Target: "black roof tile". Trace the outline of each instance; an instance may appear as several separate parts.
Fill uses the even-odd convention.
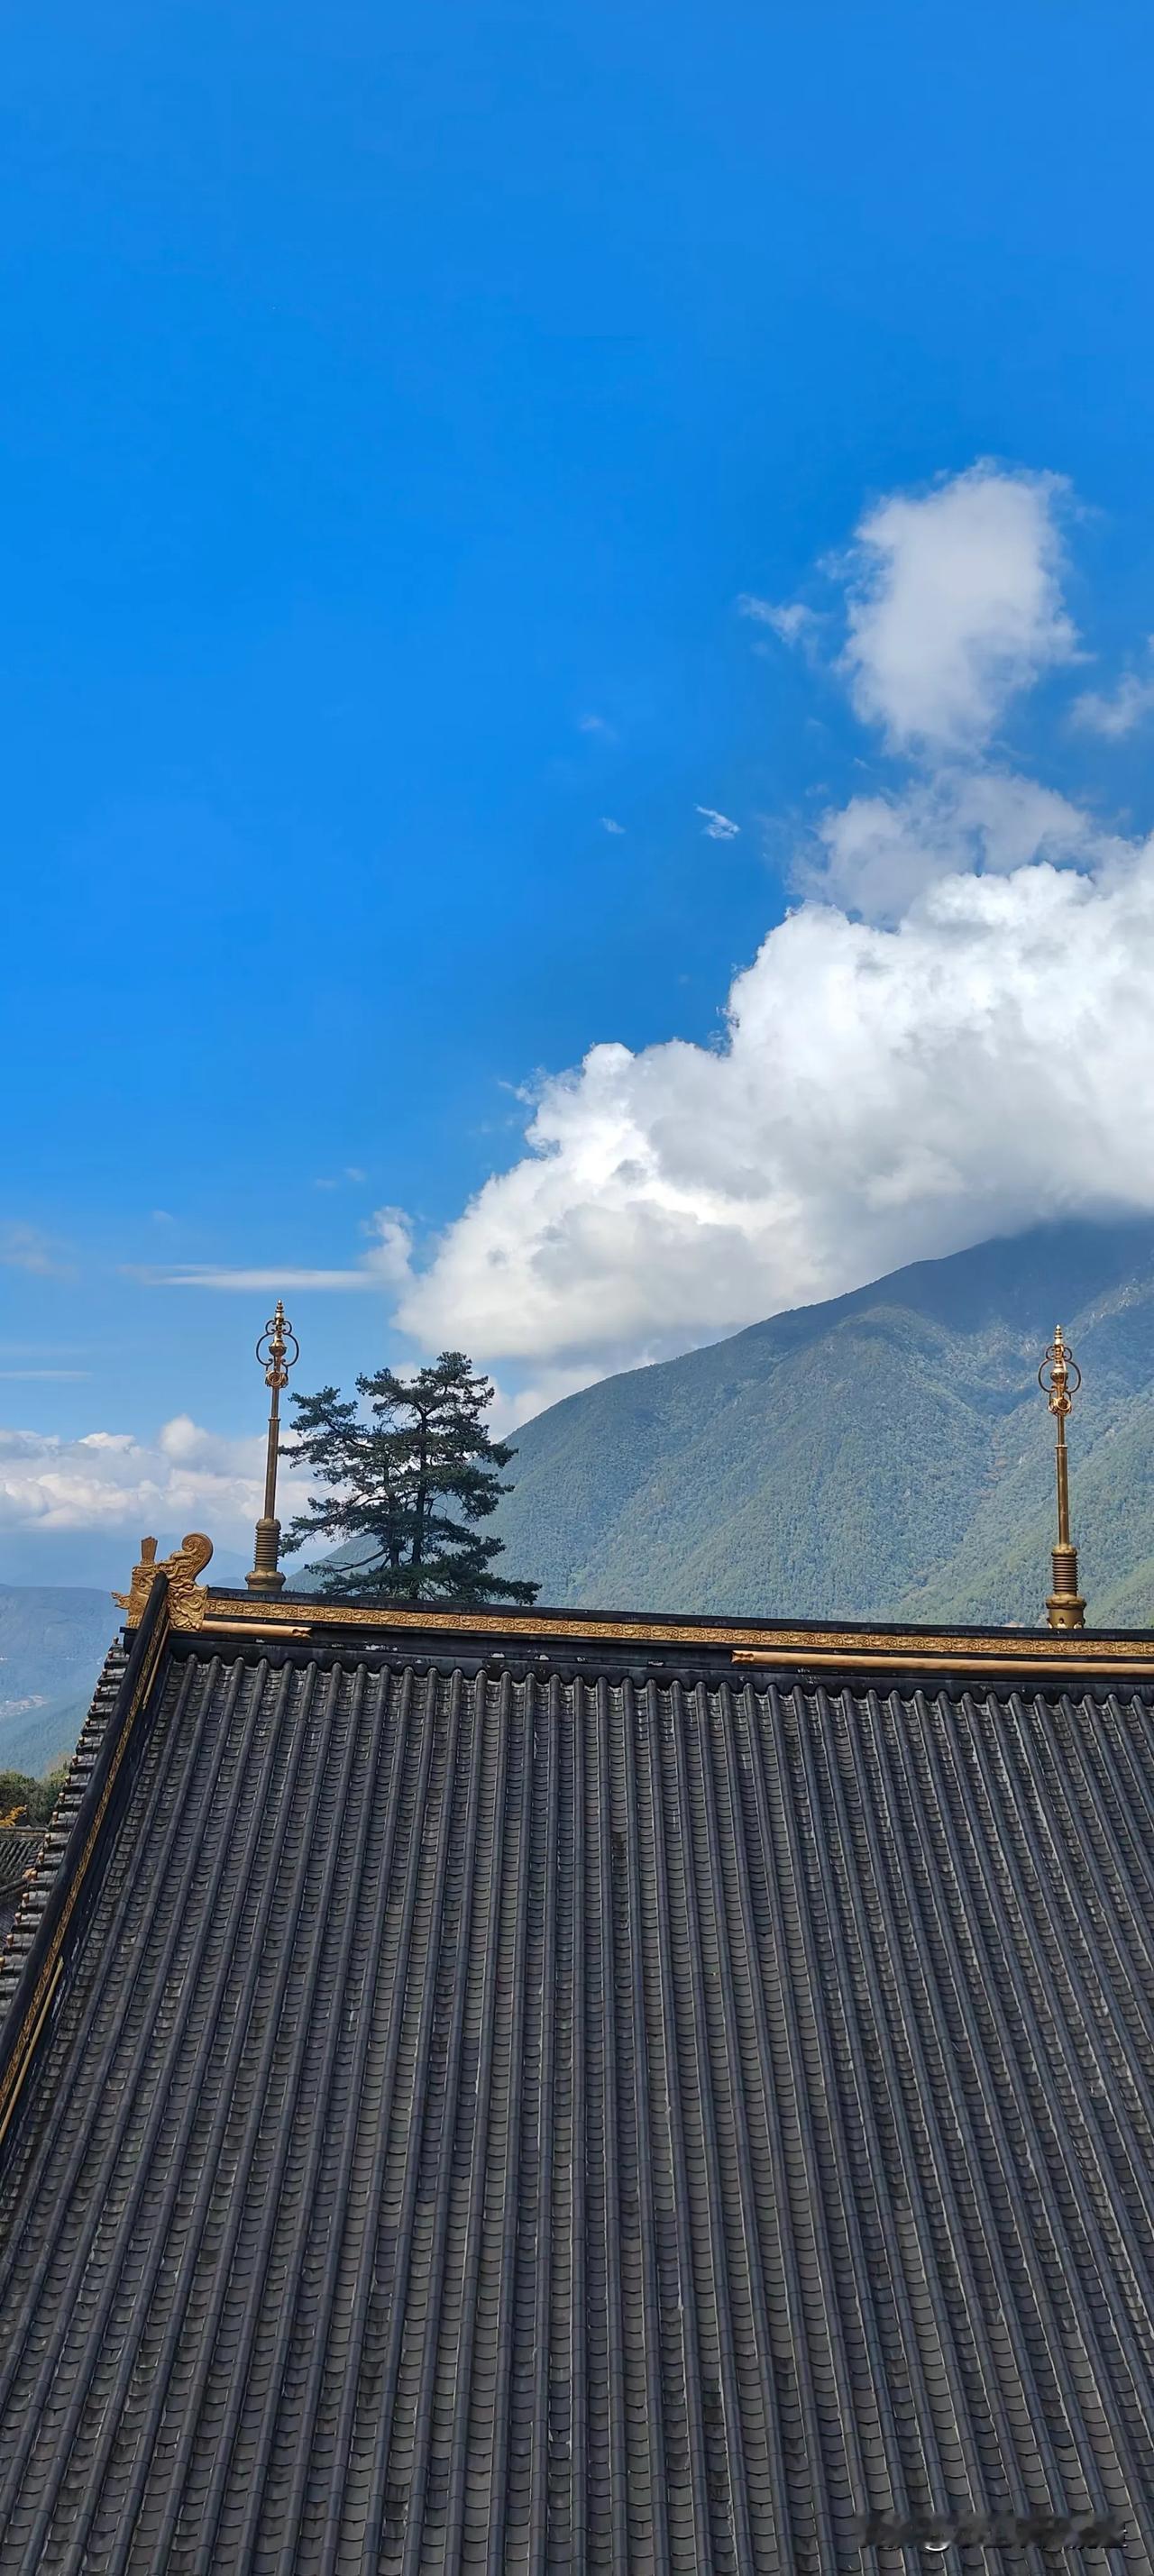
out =
[[[166,1650],[138,1722],[140,1746],[101,1828],[97,1867],[0,2161],[0,2576],[42,2569],[212,2571],[704,2569],[800,2576],[928,2563],[920,2553],[862,2544],[864,2517],[1113,2516],[1129,2537],[1085,2563],[1136,2570],[1154,2559],[1154,1694],[781,1685],[714,1672],[646,1679],[525,1656],[518,1676],[351,1645],[261,1649],[198,1636]],[[959,2571],[992,2564],[976,2536],[934,2562]],[[1027,2539],[1017,2564],[1054,2565]]]

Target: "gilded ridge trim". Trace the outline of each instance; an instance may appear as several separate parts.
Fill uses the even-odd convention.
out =
[[[790,1669],[851,1673],[868,1679],[887,1674],[920,1674],[947,1665],[951,1673],[1012,1676],[1017,1686],[1027,1687],[1030,1673],[1045,1676],[1050,1681],[1068,1671],[1072,1659],[1043,1652],[1030,1659],[1028,1672],[1007,1663],[1006,1657],[972,1652],[946,1656],[939,1651],[923,1652],[839,1654],[811,1651],[800,1653],[735,1649],[731,1661],[742,1668],[785,1666]],[[1129,1670],[1150,1670],[1150,1657],[1108,1663],[1087,1655],[1076,1658],[1077,1675],[1120,1678]]]
[[[32,2028],[18,2060],[13,2060],[14,2073],[10,2070],[11,2079],[0,2091],[0,2098],[6,2090],[7,2097],[0,2115],[0,2145],[6,2136],[34,2050],[48,2015],[59,1982],[63,1974],[63,1960],[57,1955],[49,1973],[38,1982],[37,1998],[47,1984]]]
[[[738,1659],[768,1662],[784,1657],[814,1663],[822,1659],[926,1662],[1020,1664],[1059,1666],[1154,1666],[1154,1631],[1135,1632],[1133,1638],[1099,1637],[1092,1632],[969,1631],[781,1626],[753,1628],[737,1622],[692,1624],[617,1619],[610,1615],[526,1614],[326,1603],[311,1614],[299,1597],[280,1600],[234,1599],[207,1591],[197,1627],[215,1632],[281,1628],[311,1634],[335,1626],[400,1633],[425,1633],[642,1643],[657,1649],[664,1644],[722,1648]],[[178,1607],[172,1625],[184,1625]]]

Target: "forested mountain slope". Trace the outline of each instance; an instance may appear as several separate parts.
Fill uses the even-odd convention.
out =
[[[1043,1617],[1053,1523],[1052,1424],[1035,1379],[1040,1356],[1061,1320],[1086,1375],[1071,1427],[1073,1509],[1089,1617],[1103,1623],[1154,1625],[1154,1222],[1102,1225],[1068,1221],[909,1268],[837,1300],[777,1316],[721,1343],[604,1381],[553,1407],[516,1433],[515,1486],[499,1511],[509,1571],[540,1580],[543,1602],[687,1611],[1032,1622]]]
[[[1053,1524],[1052,1424],[1035,1379],[1039,1356],[1060,1319],[1086,1375],[1071,1424],[1072,1502],[1089,1617],[1103,1624],[1154,1625],[1154,1221],[1105,1227],[1069,1222],[905,1269],[848,1296],[780,1316],[680,1359],[606,1380],[552,1408],[515,1434],[514,1484],[494,1525],[507,1542],[507,1570],[539,1580],[543,1603],[786,1616],[1033,1621],[1043,1618]],[[0,1585],[0,1767],[39,1772],[74,1743],[118,1615],[103,1591]]]
[[[0,1586],[0,1768],[39,1774],[75,1746],[101,1665],[115,1634],[120,1615],[106,1591],[62,1586]]]

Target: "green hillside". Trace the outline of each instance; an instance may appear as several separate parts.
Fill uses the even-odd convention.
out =
[[[781,1316],[677,1360],[606,1380],[544,1413],[516,1434],[515,1483],[495,1523],[507,1544],[507,1570],[540,1581],[544,1604],[779,1615],[1035,1622],[1042,1617],[1053,1528],[1052,1425],[1035,1380],[1039,1355],[1061,1319],[1086,1375],[1071,1427],[1073,1513],[1090,1618],[1117,1626],[1154,1624],[1154,1223],[1107,1226],[1067,1223],[906,1269],[849,1296]],[[74,1745],[118,1617],[104,1591],[0,1585],[0,1768],[40,1773]]]
[[[1042,1617],[1052,1533],[1052,1424],[1035,1379],[1040,1355],[1060,1319],[1086,1375],[1071,1428],[1073,1512],[1090,1619],[1120,1625],[1154,1624],[1154,1223],[1064,1223],[903,1270],[852,1295],[786,1314],[677,1360],[608,1379],[552,1408],[516,1433],[515,1486],[499,1512],[510,1572],[540,1580],[543,1603],[777,1615],[1033,1621]]]
[[[120,1617],[107,1593],[95,1589],[0,1585],[0,1768],[40,1775],[64,1754],[72,1752],[87,1712],[96,1680]]]

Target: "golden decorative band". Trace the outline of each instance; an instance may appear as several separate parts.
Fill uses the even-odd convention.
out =
[[[823,1658],[925,1663],[940,1660],[1059,1666],[1087,1664],[1154,1666],[1154,1632],[1136,1632],[1132,1638],[1022,1631],[955,1631],[782,1626],[757,1628],[738,1622],[685,1623],[620,1619],[610,1614],[522,1613],[329,1603],[317,1598],[315,1609],[298,1598],[259,1600],[207,1592],[196,1625],[220,1634],[254,1629],[315,1635],[329,1626],[372,1632],[521,1637],[541,1641],[581,1640],[723,1649],[738,1659],[767,1662],[786,1657],[814,1663]],[[183,1625],[178,1608],[174,1609],[173,1626]]]
[[[952,1673],[1007,1677],[1012,1675],[1018,1687],[1028,1687],[1029,1673],[1050,1677],[1069,1673],[1073,1664],[1079,1677],[1106,1677],[1120,1681],[1127,1671],[1150,1671],[1152,1656],[1126,1656],[1120,1661],[1107,1661],[1089,1651],[1074,1658],[1043,1650],[1030,1658],[1028,1674],[1003,1655],[969,1652],[946,1655],[943,1651],[875,1653],[781,1652],[735,1649],[732,1658],[734,1665],[764,1670],[785,1665],[791,1670],[848,1673],[866,1680],[890,1674],[920,1674],[948,1668]]]

